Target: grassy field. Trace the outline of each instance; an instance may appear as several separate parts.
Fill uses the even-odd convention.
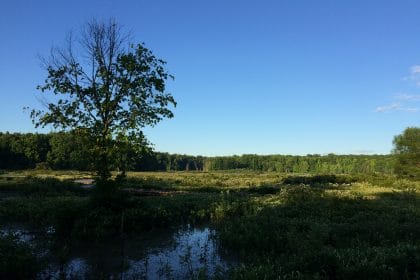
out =
[[[92,174],[74,171],[23,171],[19,172],[5,172],[0,175],[0,225],[19,224],[45,235],[49,245],[65,259],[69,242],[87,241],[108,242],[120,234],[137,235],[159,229],[171,228],[186,224],[195,225],[210,225],[216,229],[216,237],[221,247],[236,255],[238,263],[214,278],[252,279],[420,279],[420,182],[401,180],[391,176],[377,175],[366,176],[322,175],[312,176],[289,174],[246,172],[167,172],[129,173],[126,181],[115,186],[122,190],[105,204],[100,204],[94,188],[86,187],[73,183],[75,179],[90,178]],[[31,248],[9,235],[3,235],[0,241],[0,276],[33,276],[41,269],[43,262],[31,252]]]

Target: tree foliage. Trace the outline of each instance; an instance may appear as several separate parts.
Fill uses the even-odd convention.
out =
[[[48,151],[51,149],[50,144],[50,135],[29,133],[25,134],[17,133],[0,133],[0,169],[17,169],[32,168],[36,167],[36,164],[46,161]]]
[[[50,168],[55,169],[89,170],[94,168],[93,164],[94,160],[90,157],[92,156],[91,152],[93,144],[87,134],[81,130],[75,130],[68,132],[59,132],[50,134],[50,149],[47,155],[47,163]]]
[[[282,155],[257,155],[247,154],[249,155],[236,156],[216,157],[206,158],[205,162],[204,169],[208,171],[215,170],[225,170],[240,169],[260,171],[272,171],[290,173],[350,174],[359,173],[373,173],[377,172],[384,173],[393,173],[392,157],[388,155],[339,155],[331,154],[323,156],[317,154],[304,156]]]
[[[139,171],[188,171],[248,170],[265,172],[270,171],[284,173],[344,174],[350,174],[361,173],[365,174],[378,173],[394,173],[394,155],[336,155],[332,154],[323,156],[319,155],[296,156],[290,155],[251,155],[216,157],[207,157],[157,152],[147,148],[137,149],[128,142],[127,145],[113,150],[114,160],[110,168],[116,171],[127,156],[131,158],[131,164],[126,166],[126,170]],[[47,167],[57,170],[67,169],[78,170],[95,170],[94,161],[89,157],[93,145],[86,132],[79,130],[74,131],[44,134],[0,133],[0,169],[22,169],[40,167]]]
[[[170,106],[177,106],[172,94],[166,92],[166,81],[172,77],[165,68],[165,61],[155,57],[152,52],[142,44],[130,44],[129,38],[114,20],[107,22],[100,22],[93,20],[86,25],[78,38],[70,34],[67,39],[67,44],[65,48],[52,48],[50,59],[44,60],[48,75],[44,83],[37,88],[42,92],[51,93],[56,96],[55,102],[45,102],[45,110],[32,110],[31,115],[36,126],[52,125],[53,127],[65,130],[74,129],[86,132],[93,144],[91,152],[94,159],[94,166],[100,176],[105,179],[109,177],[116,150],[121,153],[129,143],[132,147],[140,147],[147,143],[141,129],[147,126],[152,126],[166,117],[174,117]],[[125,170],[128,158],[119,157],[120,168]]]
[[[393,152],[396,156],[395,169],[395,173],[403,177],[407,177],[419,179],[420,177],[420,128],[414,127],[410,127],[405,129],[403,133],[395,137],[393,142],[394,144],[394,148]]]

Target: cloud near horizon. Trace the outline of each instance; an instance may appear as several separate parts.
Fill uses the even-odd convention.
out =
[[[417,106],[413,106],[412,102],[420,102],[420,94],[415,94],[399,93],[395,95],[393,99],[398,101],[392,103],[388,105],[379,106],[373,111],[380,113],[400,111],[405,112],[409,112],[414,113],[419,111],[419,107],[418,109]],[[407,80],[415,82],[416,86],[420,87],[420,65],[413,65],[410,69],[410,75],[403,80]]]
[[[413,112],[418,112],[419,109],[414,107],[408,107],[404,106],[400,103],[391,103],[393,104],[382,106],[380,106],[375,109],[375,112],[383,113],[387,112],[398,111],[410,112],[415,113]]]

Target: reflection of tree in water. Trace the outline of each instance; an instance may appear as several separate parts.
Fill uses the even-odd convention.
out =
[[[54,278],[64,277],[68,279],[81,278],[87,279],[96,277],[123,279],[180,279],[201,276],[210,276],[220,270],[226,269],[229,263],[220,256],[214,237],[214,231],[208,228],[188,228],[175,231],[174,230],[154,231],[135,238],[120,237],[112,242],[98,244],[80,243],[72,244],[68,258],[61,268],[65,269],[60,271],[60,264],[49,274]]]

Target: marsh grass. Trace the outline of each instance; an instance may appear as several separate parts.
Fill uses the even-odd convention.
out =
[[[31,247],[20,239],[16,234],[6,234],[0,233],[0,279],[31,279],[35,278],[37,274],[41,267],[41,262],[34,253]]]
[[[127,179],[118,186],[118,195],[113,196],[106,204],[97,203],[105,200],[95,198],[95,191],[82,189],[71,181],[81,178],[89,178],[89,174],[76,172],[42,173],[25,171],[18,173],[5,173],[0,175],[0,193],[11,192],[13,196],[0,202],[0,222],[4,224],[17,222],[35,227],[45,232],[50,228],[52,244],[65,247],[65,242],[81,240],[103,242],[121,234],[136,235],[155,229],[170,228],[185,224],[212,224],[217,230],[216,236],[223,248],[238,255],[241,264],[222,276],[237,279],[353,279],[357,278],[386,279],[415,279],[420,277],[420,182],[403,180],[391,176],[369,175],[320,175],[316,176],[250,172],[163,172],[129,173]],[[123,193],[124,188],[173,191],[164,196],[139,196]]]
[[[341,189],[337,186],[323,190],[319,188],[313,188],[309,185],[299,185],[292,188],[286,187],[276,194],[259,198],[253,201],[255,207],[241,215],[222,220],[219,230],[219,238],[225,246],[238,251],[244,260],[246,265],[233,270],[231,277],[241,279],[270,278],[307,278],[340,279],[370,278],[377,279],[415,279],[419,277],[420,263],[420,189],[406,190],[373,186],[369,183],[356,183]]]

